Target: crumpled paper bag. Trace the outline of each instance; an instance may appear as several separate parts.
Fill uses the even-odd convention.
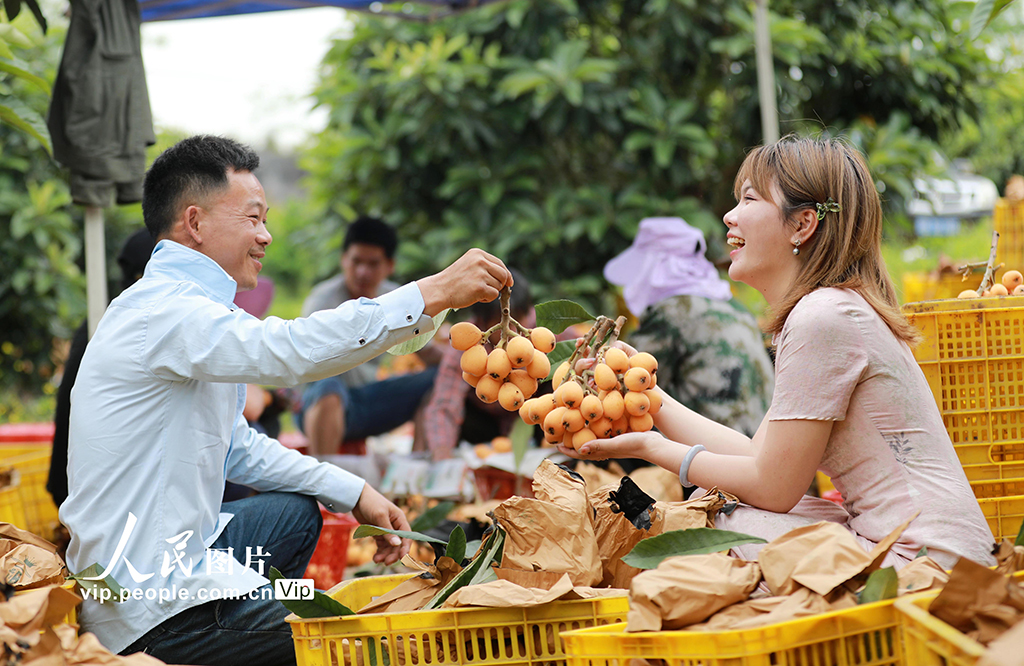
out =
[[[74,593],[59,586],[49,586],[44,588],[33,589],[14,595],[9,599],[0,603],[0,641],[17,652],[19,642],[31,646],[36,645],[40,639],[40,631],[50,626],[61,622],[71,610],[81,602],[81,598]]]
[[[923,556],[913,560],[897,572],[899,591],[900,595],[934,589],[942,588],[949,579],[949,574],[936,562],[931,557]]]
[[[678,475],[658,466],[654,465],[635,468],[628,476],[645,492],[653,497],[659,502],[684,502],[683,489],[678,479]]]
[[[988,648],[978,661],[976,666],[1018,666],[1024,663],[1024,622],[1018,622],[989,644]]]
[[[493,515],[506,533],[500,567],[507,568],[569,574],[574,585],[595,585],[602,580],[602,567],[594,529],[594,511],[590,504],[582,477],[546,459],[534,473],[533,490],[536,498],[513,497],[505,501],[494,510]]]
[[[0,523],[0,583],[5,583],[20,589],[26,589],[64,583],[67,570],[63,561],[57,553],[55,545],[30,532],[18,528],[7,523]]]
[[[572,591],[573,585],[567,573],[562,575],[550,588],[529,588],[518,585],[508,580],[500,580],[464,587],[453,593],[441,607],[455,607],[476,606],[497,608],[526,607],[542,605],[558,599]]]
[[[909,520],[898,527],[875,546],[870,553],[866,553],[851,533],[844,526],[827,521],[823,521],[795,529],[775,539],[761,549],[758,558],[766,583],[774,596],[792,594],[801,585],[825,596],[841,585],[856,578],[862,578],[879,568],[890,548],[918,514],[916,513]]]
[[[587,488],[591,491],[606,486],[617,486],[623,476],[626,476],[624,471],[618,463],[614,461],[610,461],[607,470],[586,461],[579,461],[573,470],[582,477]]]
[[[1018,546],[1007,539],[1003,539],[996,547],[994,553],[997,563],[995,570],[1000,573],[1009,575],[1024,569],[1024,546]]]
[[[931,614],[984,645],[995,639],[1024,616],[1024,592],[1012,578],[989,569],[966,558],[961,557],[952,570],[948,581],[939,594],[932,602],[928,609]]]
[[[827,598],[804,587],[800,587],[791,594],[784,596],[773,596],[747,600],[730,606],[716,613],[707,621],[686,627],[687,630],[716,631],[730,631],[746,629],[778,623],[834,610],[838,610]]]
[[[702,527],[714,527],[714,517],[727,502],[736,500],[733,496],[711,489],[703,495],[684,502],[654,502],[652,508],[645,514],[634,516],[628,511],[624,512],[615,500],[617,493],[623,493],[627,482],[634,483],[630,477],[625,477],[617,487],[604,486],[589,495],[595,513],[594,524],[602,566],[601,586],[626,589],[632,581],[642,570],[626,564],[620,559],[632,550],[639,541],[669,531]]]
[[[407,579],[388,592],[373,600],[358,610],[357,614],[406,612],[420,609],[426,604],[453,578],[461,571],[461,566],[447,556],[439,558],[436,566],[426,564],[407,555],[401,560],[405,566],[421,571],[420,575]]]
[[[702,622],[721,609],[746,599],[761,581],[760,567],[755,563],[748,562],[720,553],[674,557],[666,559],[655,569],[642,572],[633,579],[630,589],[630,608],[627,619],[627,632],[671,630]]]

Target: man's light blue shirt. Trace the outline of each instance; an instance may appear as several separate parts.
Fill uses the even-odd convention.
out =
[[[81,609],[82,628],[94,632],[106,647],[116,653],[171,616],[230,589],[244,594],[269,582],[252,567],[260,566],[255,545],[247,568],[247,553],[234,553],[230,562],[206,551],[233,516],[219,512],[226,479],[262,491],[296,492],[313,496],[334,512],[347,512],[357,503],[365,481],[343,470],[287,448],[250,428],[242,415],[246,383],[286,387],[338,374],[432,328],[418,287],[411,283],[374,300],[360,299],[297,320],[256,319],[233,304],[237,283],[211,258],[166,239],[158,243],[142,279],[111,302],[85,352],[72,394],[68,467],[69,496],[60,509],[60,518],[72,533],[66,561],[74,573],[96,563],[127,590],[142,590],[143,599],[103,604],[88,598]],[[130,535],[125,538],[130,513],[135,519]]]

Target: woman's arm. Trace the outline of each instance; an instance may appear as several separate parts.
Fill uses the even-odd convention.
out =
[[[660,387],[655,387],[662,397],[663,405],[654,418],[655,426],[666,438],[690,446],[701,444],[709,451],[716,453],[735,456],[752,456],[756,453],[758,441],[767,421],[767,416],[753,439],[739,432],[696,413],[667,394]]]
[[[754,456],[732,456],[701,452],[693,458],[687,475],[690,482],[706,488],[714,486],[731,493],[747,504],[770,511],[787,512],[798,503],[809,487],[822,458],[832,430],[833,421],[787,420],[767,422],[764,444]]]
[[[708,448],[692,458],[687,477],[688,481],[704,488],[715,487],[735,495],[743,502],[769,511],[787,512],[796,505],[809,487],[822,458],[831,433],[833,421],[792,420],[784,421],[766,421],[758,433],[764,432],[764,442],[753,455],[728,454]],[[583,445],[578,452],[559,446],[560,451],[576,459],[599,460],[611,458],[640,458],[677,474],[690,445],[672,440],[657,432],[628,433],[606,440],[594,440]]]

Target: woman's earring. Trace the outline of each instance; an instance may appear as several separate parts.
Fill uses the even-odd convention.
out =
[[[793,254],[798,256],[800,252],[799,247],[801,243],[801,239],[797,239],[793,244],[794,244]]]

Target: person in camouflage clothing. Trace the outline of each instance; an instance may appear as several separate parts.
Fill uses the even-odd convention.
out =
[[[769,407],[773,388],[774,369],[755,319],[736,299],[719,300],[693,295],[681,295],[668,298],[650,306],[643,312],[638,329],[627,339],[636,349],[653,354],[658,360],[658,385],[674,398],[703,416],[751,436],[755,433]]]

